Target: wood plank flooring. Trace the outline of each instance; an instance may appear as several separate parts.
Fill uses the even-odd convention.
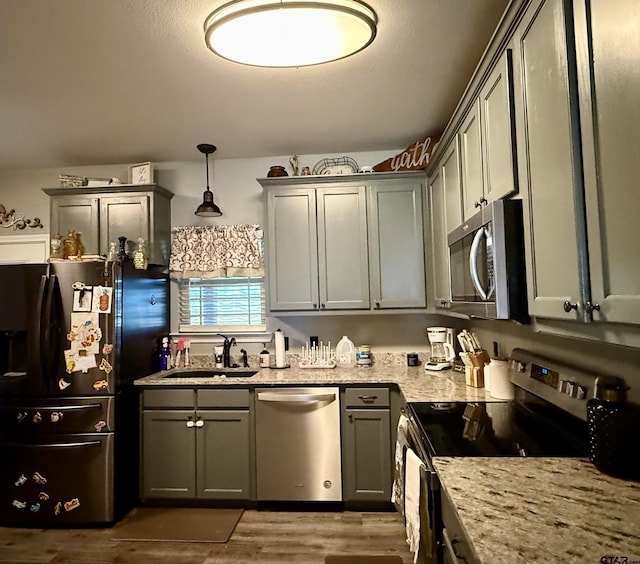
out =
[[[85,529],[33,529],[0,527],[0,564],[229,564],[252,563],[279,564],[323,564],[326,555],[396,555],[401,557],[404,564],[412,564],[413,556],[408,550],[401,516],[394,512],[309,512],[246,510],[229,541],[221,544],[207,543],[130,542],[111,540],[111,528]]]

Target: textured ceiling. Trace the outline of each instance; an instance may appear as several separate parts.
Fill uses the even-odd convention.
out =
[[[207,15],[224,2],[220,0],[0,0],[0,169],[108,164],[144,161],[200,160],[195,145],[204,141],[218,146],[217,158],[369,151],[405,146],[425,136],[442,130],[453,112],[507,4],[507,0],[368,0],[379,18],[378,35],[368,48],[353,57],[323,65],[293,69],[266,69],[240,65],[218,58],[205,47],[202,25]]]

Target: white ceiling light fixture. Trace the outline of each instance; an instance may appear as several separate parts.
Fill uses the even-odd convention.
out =
[[[205,21],[205,39],[208,47],[219,56],[243,64],[266,67],[297,67],[313,65],[345,58],[366,48],[376,36],[377,16],[371,8],[359,0],[235,0],[224,5],[212,12]]]

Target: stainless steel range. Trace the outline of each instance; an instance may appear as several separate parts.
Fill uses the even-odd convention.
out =
[[[521,349],[513,349],[511,357],[511,380],[515,387],[515,399],[511,401],[439,402],[408,403],[408,447],[413,449],[426,468],[422,474],[421,541],[417,561],[422,563],[459,562],[460,552],[443,527],[442,513],[448,511],[440,494],[439,482],[431,461],[434,456],[479,457],[514,456],[585,457],[589,455],[589,436],[587,424],[587,402],[595,393],[597,375],[573,368]]]

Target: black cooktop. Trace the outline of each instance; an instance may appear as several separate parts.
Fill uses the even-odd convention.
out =
[[[543,400],[520,389],[515,401],[503,402],[438,402],[410,403],[409,408],[422,436],[424,445],[430,456],[476,456],[480,457],[503,456],[588,456],[586,423],[568,413],[555,410]]]

